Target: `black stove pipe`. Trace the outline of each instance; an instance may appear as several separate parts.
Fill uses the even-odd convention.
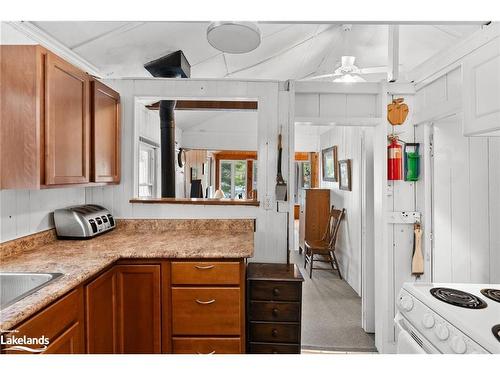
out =
[[[161,198],[175,198],[175,162],[176,158],[175,151],[175,123],[174,110],[176,101],[170,100],[161,100],[159,106],[161,138],[161,164],[162,168],[161,181]]]

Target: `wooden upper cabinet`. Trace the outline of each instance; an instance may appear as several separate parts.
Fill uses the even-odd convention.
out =
[[[120,179],[120,116],[119,95],[101,83],[94,81],[84,72],[40,46],[2,45],[0,49],[0,94],[1,98],[0,119],[0,189],[39,189],[45,187],[84,184],[91,182],[108,183],[117,183]],[[92,124],[96,129],[92,133]]]
[[[25,46],[3,45],[0,48],[0,98],[0,177],[0,188],[5,189],[39,188],[42,182],[41,170],[43,169],[44,157],[44,115],[43,103],[44,93],[44,73],[45,59],[47,51],[41,47],[29,45]]]
[[[91,85],[92,89],[92,157],[92,166],[91,175],[92,181],[99,182],[112,182],[116,183],[120,181],[120,97],[118,93],[98,81],[92,81]]]
[[[46,143],[46,167],[45,176],[47,185],[79,183],[89,182],[90,168],[90,115],[89,86],[90,80],[88,75],[53,54],[49,52],[46,63],[46,95],[45,99],[46,111],[45,137]]]

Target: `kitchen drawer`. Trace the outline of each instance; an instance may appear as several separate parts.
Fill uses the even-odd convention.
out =
[[[300,325],[293,323],[252,322],[250,324],[250,341],[255,342],[269,342],[292,343],[300,343]]]
[[[262,281],[251,281],[250,288],[250,299],[253,300],[276,301],[295,301],[299,302],[301,297],[301,283],[272,281]]]
[[[180,262],[171,262],[172,285],[240,285],[240,262],[213,262],[205,261],[201,262],[185,261]]]
[[[255,343],[251,342],[250,345],[250,352],[256,354],[300,354],[300,345],[296,344],[285,344],[263,343]]]
[[[255,321],[271,321],[294,322],[300,322],[300,315],[301,305],[297,302],[273,302],[255,301],[251,301],[250,304],[249,319]]]
[[[172,331],[173,335],[240,335],[242,312],[240,288],[220,287],[222,288],[213,287],[209,288],[195,287],[172,287]]]
[[[241,346],[241,338],[188,338],[180,337],[178,338],[173,338],[173,353],[176,354],[238,354],[242,353]]]

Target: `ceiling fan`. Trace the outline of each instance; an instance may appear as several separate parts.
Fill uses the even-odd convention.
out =
[[[356,57],[354,56],[341,56],[341,65],[337,67],[333,73],[319,75],[307,77],[304,78],[304,80],[317,80],[332,77],[334,82],[367,82],[361,75],[383,73],[387,73],[387,67],[382,66],[378,67],[360,68],[354,64]]]

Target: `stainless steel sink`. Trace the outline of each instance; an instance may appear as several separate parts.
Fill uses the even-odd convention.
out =
[[[59,277],[63,275],[60,273],[20,273],[0,272],[0,310],[12,304],[33,293]]]

